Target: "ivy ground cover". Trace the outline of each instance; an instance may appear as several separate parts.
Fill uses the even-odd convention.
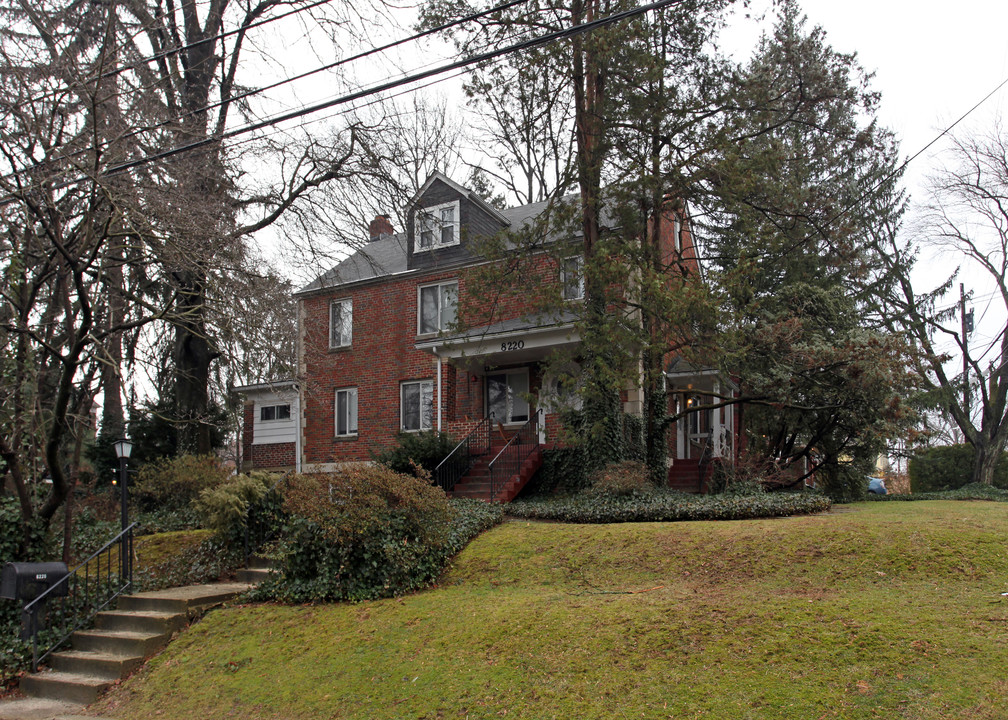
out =
[[[461,554],[438,587],[406,597],[355,604],[300,606],[252,605],[213,612],[92,710],[119,718],[735,718],[1003,718],[1008,685],[1008,530],[1008,504],[945,501],[843,505],[823,515],[745,521],[577,525],[512,521],[482,535]]]

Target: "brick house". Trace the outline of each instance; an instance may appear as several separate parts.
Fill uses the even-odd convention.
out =
[[[406,230],[396,234],[385,215],[371,223],[370,242],[297,293],[299,382],[284,386],[298,390],[290,411],[300,423],[300,432],[288,440],[290,467],[308,471],[331,471],[348,462],[367,461],[394,442],[397,433],[439,429],[462,441],[464,446],[436,481],[455,493],[510,500],[538,467],[541,447],[557,440],[559,425],[556,409],[564,390],[545,370],[545,359],[557,348],[575,349],[579,343],[572,312],[545,319],[531,316],[528,298],[521,292],[495,294],[488,323],[453,333],[460,298],[488,295],[488,289],[471,282],[471,270],[486,261],[470,247],[477,239],[520,228],[543,212],[543,203],[498,210],[440,173],[431,176],[408,206]],[[698,461],[705,447],[718,456],[732,455],[736,424],[730,409],[695,414],[676,428],[669,446],[674,459],[670,479],[686,486],[697,485]],[[534,282],[555,283],[561,297],[574,303],[584,297],[576,244],[569,258],[545,253],[535,260]],[[703,391],[724,390],[715,374],[677,364],[668,375],[671,407],[684,407],[699,400]],[[247,427],[250,413],[255,436],[245,440],[253,467],[269,453],[281,457],[274,443],[256,440],[267,421],[254,414],[275,401],[275,388],[245,387]],[[698,269],[690,231],[679,214],[671,210],[661,229],[668,253],[679,253],[692,268]],[[641,413],[641,388],[627,387],[623,397],[626,412]]]

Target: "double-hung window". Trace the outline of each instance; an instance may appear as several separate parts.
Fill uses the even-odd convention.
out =
[[[424,250],[458,244],[460,240],[459,231],[459,202],[455,201],[416,210],[415,218],[416,250]]]
[[[333,300],[330,305],[329,326],[329,348],[335,348],[351,346],[353,321],[352,299]]]
[[[560,276],[562,298],[565,300],[580,300],[584,298],[584,277],[583,260],[581,256],[572,256],[562,260]]]
[[[458,285],[456,281],[452,281],[418,287],[418,335],[424,335],[449,330],[456,320],[456,312]]]
[[[291,405],[288,403],[279,405],[262,406],[260,409],[260,421],[266,421],[290,420],[291,415]]]
[[[357,388],[346,388],[335,390],[335,436],[348,436],[357,435],[358,429],[358,393]]]
[[[401,386],[401,428],[405,431],[411,431],[430,430],[433,425],[434,410],[433,395],[433,382],[429,380],[403,382]]]

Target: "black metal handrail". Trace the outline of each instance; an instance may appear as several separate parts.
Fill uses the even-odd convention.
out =
[[[538,419],[543,410],[540,409],[533,413],[527,422],[510,438],[502,449],[489,464],[491,489],[490,499],[496,499],[498,491],[510,478],[519,473],[522,464],[538,447]]]
[[[475,462],[475,458],[489,454],[491,445],[492,425],[495,413],[492,412],[478,423],[476,427],[465,436],[434,470],[433,477],[434,483],[440,487],[446,492],[450,492],[464,475],[468,472]]]
[[[30,638],[32,645],[32,672],[37,671],[39,664],[55,650],[66,642],[73,633],[92,621],[95,616],[132,587],[133,561],[133,533],[137,523],[134,522],[23,608],[22,625],[25,640]],[[39,634],[43,630],[52,630],[48,637],[59,636],[40,652]],[[113,560],[112,550],[119,547],[119,556]]]

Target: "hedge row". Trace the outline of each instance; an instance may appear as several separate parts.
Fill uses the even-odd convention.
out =
[[[879,495],[869,494],[868,499],[872,501],[898,501],[945,500],[979,500],[1008,502],[1008,490],[1000,488],[983,485],[979,483],[972,483],[953,490],[929,492],[916,492],[909,494],[895,494]]]
[[[828,497],[814,493],[769,493],[695,496],[672,491],[656,491],[645,495],[588,497],[582,495],[562,498],[537,498],[515,501],[507,507],[508,514],[527,519],[541,519],[577,523],[633,522],[699,520],[729,520],[774,517],[823,512],[831,508],[832,502]]]
[[[912,494],[952,490],[962,487],[970,482],[975,465],[975,450],[971,445],[965,444],[933,447],[919,452],[910,459],[908,470]],[[1002,455],[995,468],[993,483],[997,487],[1008,488],[1008,463]]]

